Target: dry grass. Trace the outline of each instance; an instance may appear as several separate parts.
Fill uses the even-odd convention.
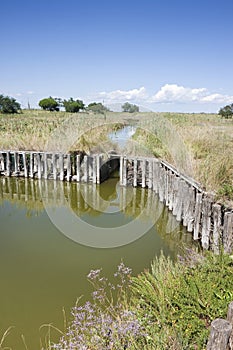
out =
[[[110,130],[130,121],[138,124],[140,128],[134,138],[137,144],[136,153],[144,148],[148,153],[169,161],[180,171],[191,176],[198,181],[209,191],[214,191],[219,199],[227,204],[233,201],[233,119],[226,120],[215,114],[189,114],[167,113],[138,113],[134,114],[122,113],[107,113],[107,116],[83,113],[73,114],[62,112],[25,111],[18,115],[0,115],[0,149],[29,150],[54,150],[58,151],[81,150],[88,153],[92,151],[101,152],[111,147],[107,140],[107,135]]]
[[[148,148],[153,149],[153,153],[175,165],[181,171],[191,176],[205,187],[207,191],[215,192],[216,198],[227,205],[233,205],[233,120],[229,120],[223,119],[216,114],[188,114],[166,113],[150,114],[147,122],[142,123],[143,127],[147,124],[146,130],[150,130],[152,135],[148,136],[148,131],[144,131],[139,134],[138,140],[147,145]],[[183,156],[179,159],[179,154]]]

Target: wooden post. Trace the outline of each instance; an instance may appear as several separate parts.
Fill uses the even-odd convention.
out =
[[[87,183],[88,181],[89,176],[88,161],[88,157],[86,154],[84,157],[83,163],[84,161],[84,182]]]
[[[6,154],[6,176],[10,176],[11,174],[11,163],[10,158],[10,154],[9,150]]]
[[[212,204],[210,198],[206,196],[207,197],[204,197],[202,205],[202,226],[201,239],[202,247],[207,250],[209,249],[210,241],[211,220],[211,208]]]
[[[19,169],[19,156],[18,152],[14,152],[14,174],[17,175],[18,175]]]
[[[97,168],[96,166],[97,172],[97,184],[100,184],[101,179],[100,178],[100,171],[102,163],[101,158],[101,156],[99,155],[97,155]]]
[[[67,157],[67,181],[69,182],[71,179],[71,156],[68,152]]]
[[[168,207],[171,212],[173,210],[174,202],[174,196],[175,176],[170,170],[169,173],[169,203]]]
[[[40,153],[37,153],[37,171],[38,179],[41,179],[41,160]]]
[[[96,184],[97,180],[97,170],[96,165],[97,167],[96,155],[94,155],[93,158],[92,166],[93,172],[93,176],[92,180],[93,184]]]
[[[189,204],[190,200],[189,191],[189,187],[187,183],[185,182],[184,181],[183,190],[183,226],[187,227],[188,223],[189,211]]]
[[[212,248],[215,254],[218,254],[219,252],[220,245],[222,238],[222,225],[221,221],[222,217],[221,210],[221,205],[217,204],[213,204],[212,208],[213,212],[213,237]]]
[[[164,168],[163,168],[160,166],[159,165],[158,172],[158,188],[159,200],[162,202],[164,202],[165,194],[165,183],[164,172]]]
[[[153,186],[153,165],[152,160],[151,158],[148,162],[149,173],[148,180],[148,187],[150,190]]]
[[[233,245],[233,213],[231,212],[225,212],[224,216],[223,231],[223,244],[224,252],[227,253],[232,253]]]
[[[123,159],[123,173],[122,182],[123,186],[126,186],[127,184],[127,160],[125,156]]]
[[[178,192],[177,209],[176,218],[178,222],[180,222],[182,221],[183,211],[184,195],[184,189],[185,181],[181,179],[180,178]]]
[[[195,191],[193,187],[190,187],[189,190],[189,203],[188,212],[187,214],[188,218],[187,231],[189,232],[193,232],[194,226],[194,217],[195,199]]]
[[[44,178],[47,179],[48,177],[48,171],[47,156],[48,156],[46,152],[43,154],[44,160]]]
[[[159,163],[157,159],[155,160],[153,160],[153,191],[154,189],[155,193],[158,193],[158,190],[159,186],[158,188],[159,178]]]
[[[28,171],[27,164],[26,153],[24,152],[22,152],[23,161],[24,173],[24,177],[27,178],[28,176]]]
[[[215,319],[217,320],[212,321],[209,339],[207,345],[207,350],[227,350],[228,346],[228,342],[232,331],[232,327],[231,323],[223,319],[219,318]]]
[[[60,153],[59,156],[59,162],[60,174],[59,179],[60,177],[60,181],[64,181],[64,157],[62,153]]]
[[[133,163],[134,163],[133,172],[133,187],[137,187],[137,178],[138,172],[137,174],[138,169],[136,168],[138,168],[138,164],[136,163],[138,163],[137,158],[134,158]]]
[[[193,238],[194,240],[198,240],[199,239],[200,227],[201,218],[202,206],[202,193],[197,193],[196,196],[195,210],[194,217],[194,231]]]
[[[119,173],[120,177],[120,185],[123,185],[123,156],[121,156],[120,159],[120,167],[119,172],[120,174]]]
[[[57,168],[56,159],[56,155],[54,152],[52,155],[52,163],[53,175],[53,179],[56,180],[57,178]]]
[[[0,172],[4,172],[5,171],[4,156],[3,152],[0,152]]]
[[[142,162],[142,188],[145,188],[146,186],[146,159],[143,159]]]
[[[30,152],[30,170],[29,177],[32,178],[34,177],[34,156],[33,152]]]
[[[165,173],[165,204],[168,208],[169,207],[170,197],[170,171],[166,169],[164,169]]]
[[[81,180],[81,158],[80,154],[77,154],[76,159],[76,168],[77,182],[80,182]]]

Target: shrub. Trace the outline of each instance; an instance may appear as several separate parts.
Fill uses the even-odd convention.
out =
[[[15,99],[8,96],[6,96],[0,95],[0,113],[4,113],[7,114],[7,113],[11,114],[18,113],[18,112],[21,108],[20,105]]]

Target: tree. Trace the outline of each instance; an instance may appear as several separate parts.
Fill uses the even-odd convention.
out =
[[[101,103],[99,103],[93,102],[89,104],[87,108],[87,110],[91,111],[95,113],[99,113],[103,114],[108,111],[110,110]]]
[[[59,102],[55,99],[50,96],[49,98],[45,98],[39,101],[39,105],[43,110],[54,111],[59,111]]]
[[[218,114],[225,118],[228,118],[226,119],[233,117],[233,103],[229,105],[227,105],[219,110]]]
[[[64,99],[63,104],[65,108],[66,112],[75,113],[79,112],[80,109],[84,109],[84,105],[85,106],[82,100],[75,100],[72,98],[68,99],[70,100],[65,100]]]
[[[133,113],[135,112],[139,112],[139,107],[136,105],[131,104],[127,102],[121,106],[124,113],[125,112]]]
[[[8,96],[6,96],[0,95],[0,113],[10,113],[8,114],[18,113],[19,110],[20,112],[21,107],[20,105],[15,99]]]

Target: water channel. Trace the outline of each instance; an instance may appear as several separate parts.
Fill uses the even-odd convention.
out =
[[[69,319],[70,308],[75,304],[77,297],[83,295],[83,301],[89,299],[92,289],[86,277],[91,269],[102,268],[104,273],[107,277],[112,276],[121,260],[128,266],[132,267],[134,276],[150,266],[151,262],[155,256],[160,254],[161,250],[173,259],[180,253],[184,245],[191,245],[191,235],[187,233],[185,229],[179,225],[171,214],[163,205],[152,191],[146,189],[120,188],[119,183],[119,175],[116,171],[110,179],[100,185],[71,183],[14,178],[0,178],[0,260],[1,278],[0,301],[0,325],[1,335],[10,326],[14,326],[6,340],[6,345],[17,350],[25,349],[21,337],[23,333],[29,350],[40,350],[40,338],[45,335],[46,328],[39,329],[42,325],[51,323],[63,330],[63,307]],[[134,232],[121,232],[122,227],[129,227],[133,221],[142,234],[136,236]],[[60,218],[66,228],[63,232],[56,226],[56,219]],[[96,232],[90,237],[89,227],[96,228]],[[106,235],[101,237],[101,230]],[[74,217],[79,218],[76,222]]]

